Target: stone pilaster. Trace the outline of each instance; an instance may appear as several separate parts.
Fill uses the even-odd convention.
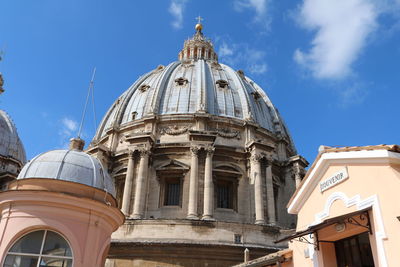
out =
[[[135,196],[133,213],[132,217],[135,219],[139,219],[143,217],[146,192],[146,185],[148,173],[148,166],[150,151],[147,149],[143,149],[141,150],[140,151],[140,158],[138,174],[136,181]]]
[[[190,175],[189,194],[189,198],[188,213],[187,217],[193,219],[197,219],[198,217],[197,209],[198,199],[198,154],[200,147],[196,146],[193,146],[190,148],[191,152],[191,166]]]
[[[129,150],[128,155],[128,160],[127,171],[125,181],[123,196],[121,210],[125,215],[125,216],[129,216],[130,214],[130,205],[132,194],[134,175],[134,156],[133,151]]]
[[[261,155],[257,154],[253,154],[250,159],[251,169],[254,176],[254,188],[255,204],[256,224],[265,224],[264,208],[263,193],[263,186],[261,174],[261,162],[260,162],[262,158]]]
[[[295,162],[293,165],[293,170],[295,178],[295,182],[296,188],[298,188],[302,180],[300,167],[298,162]]]
[[[215,148],[211,146],[207,147],[206,146],[206,151],[207,155],[206,156],[205,167],[204,188],[204,198],[203,219],[212,219],[213,217],[214,205],[214,187],[212,173],[212,162],[213,154],[215,150]]]
[[[276,221],[275,200],[273,182],[272,167],[272,163],[270,160],[267,164],[266,171],[266,183],[267,203],[268,221],[271,225],[276,223]]]

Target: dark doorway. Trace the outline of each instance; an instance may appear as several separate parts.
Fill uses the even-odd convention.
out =
[[[337,267],[374,267],[374,263],[371,249],[369,240],[369,236],[368,232],[366,232],[361,234],[350,237],[335,242],[335,247],[337,262]]]

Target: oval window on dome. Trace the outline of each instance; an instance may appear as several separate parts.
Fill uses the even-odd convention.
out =
[[[4,267],[23,267],[27,266],[32,267],[44,267],[48,266],[57,267],[72,267],[73,258],[71,249],[67,241],[62,236],[55,232],[47,230],[40,230],[29,233],[20,238],[11,248],[8,252],[4,262]]]
[[[216,80],[216,84],[220,87],[218,88],[227,88],[228,86],[228,82],[224,80],[219,80],[217,82]]]

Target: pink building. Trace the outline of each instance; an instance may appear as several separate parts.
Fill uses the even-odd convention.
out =
[[[39,155],[26,164],[16,180],[9,184],[8,190],[0,193],[0,254],[1,266],[9,267],[26,266],[58,266],[63,267],[72,266],[76,267],[103,266],[108,252],[112,232],[124,223],[124,216],[117,207],[113,182],[98,160],[82,151],[83,143],[82,139],[72,139],[70,150],[54,150]]]

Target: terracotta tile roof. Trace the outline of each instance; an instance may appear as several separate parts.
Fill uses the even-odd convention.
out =
[[[278,262],[283,262],[291,260],[293,253],[294,252],[290,249],[286,249],[273,253],[267,255],[247,262],[232,266],[235,267],[248,267],[263,266],[274,265]]]

